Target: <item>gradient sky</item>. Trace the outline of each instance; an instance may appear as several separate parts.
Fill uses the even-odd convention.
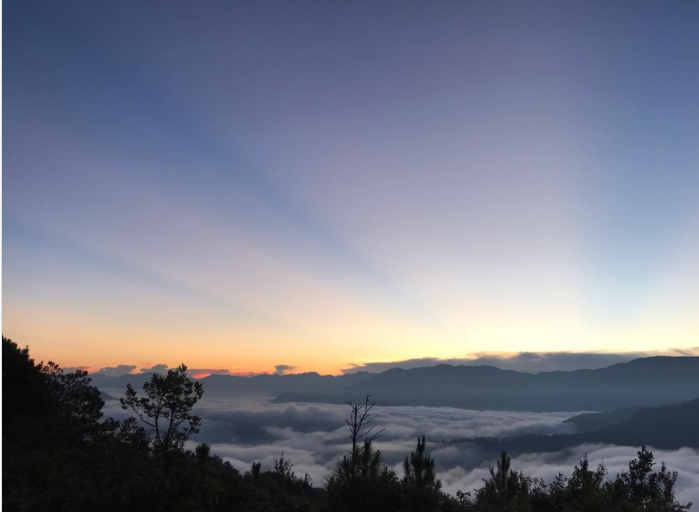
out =
[[[684,1],[232,2],[120,2],[11,0],[4,2],[3,165],[3,331],[41,359],[92,367],[185,362],[193,367],[265,372],[278,364],[329,372],[357,363],[427,357],[450,358],[477,352],[550,351],[646,351],[699,346],[699,2]]]

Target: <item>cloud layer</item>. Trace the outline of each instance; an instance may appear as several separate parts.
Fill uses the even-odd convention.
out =
[[[211,443],[213,451],[242,471],[248,470],[253,461],[260,461],[265,469],[273,468],[273,460],[283,452],[293,463],[297,474],[309,473],[316,485],[322,485],[325,478],[333,469],[337,458],[347,449],[348,439],[343,420],[347,413],[346,407],[337,405],[296,403],[274,404],[265,399],[246,397],[231,397],[214,393],[207,393],[196,410],[203,418],[201,433],[190,444],[192,448],[198,442]],[[402,460],[414,447],[416,436],[427,435],[429,449],[435,458],[437,471],[446,491],[453,494],[458,490],[469,491],[481,485],[496,455],[469,443],[444,444],[439,441],[484,436],[506,437],[529,433],[570,433],[573,426],[562,422],[574,413],[540,413],[493,411],[473,411],[449,408],[413,407],[377,407],[377,426],[387,429],[376,445],[384,452],[385,462],[400,474]],[[639,447],[588,444],[571,448],[562,452],[523,454],[512,459],[514,467],[527,475],[551,482],[559,472],[569,476],[574,465],[587,453],[592,464],[605,463],[610,478],[625,469]],[[699,451],[685,448],[674,451],[654,450],[658,464],[664,460],[670,469],[679,471],[678,500],[699,502]],[[115,400],[107,400],[105,416],[125,417]],[[121,390],[105,390],[118,397]]]

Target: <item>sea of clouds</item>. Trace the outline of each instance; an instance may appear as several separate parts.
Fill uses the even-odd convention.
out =
[[[253,461],[262,461],[263,470],[272,468],[274,460],[283,454],[291,460],[298,475],[309,474],[315,485],[321,485],[332,470],[339,456],[348,449],[348,437],[344,419],[349,411],[347,405],[297,403],[275,404],[267,397],[242,397],[207,392],[197,408],[197,412],[203,419],[201,431],[191,445],[201,442],[210,443],[213,453],[222,457],[242,472],[249,469]],[[574,413],[542,413],[495,411],[476,411],[443,407],[384,407],[376,406],[376,428],[386,428],[375,445],[384,453],[384,462],[402,474],[402,460],[414,448],[417,436],[426,434],[429,448],[436,462],[436,469],[446,491],[455,495],[457,490],[470,491],[481,486],[496,455],[469,443],[449,444],[441,442],[482,436],[507,437],[530,433],[554,434],[572,433],[573,425],[562,422]],[[610,479],[627,467],[629,460],[635,457],[639,447],[594,444],[577,446],[560,452],[530,453],[513,457],[513,467],[531,476],[550,482],[560,473],[569,477],[575,464],[586,454],[593,465],[604,462]],[[699,451],[688,448],[672,451],[654,450],[658,464],[665,461],[669,469],[680,471],[676,495],[680,501],[699,503]],[[105,415],[120,418],[126,414],[115,400],[106,400]],[[118,397],[124,391],[106,390],[111,396]]]

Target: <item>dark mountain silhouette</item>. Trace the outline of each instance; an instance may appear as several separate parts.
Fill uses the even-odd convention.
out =
[[[612,425],[620,423],[632,416],[642,408],[643,407],[636,406],[617,409],[613,411],[604,413],[584,413],[567,419],[563,422],[573,424],[578,432],[582,433],[594,431]]]
[[[309,401],[340,403],[348,397],[361,397],[368,392],[385,405],[407,405],[448,406],[475,409],[493,409],[539,411],[607,411],[635,405],[651,406],[693,399],[699,394],[699,357],[652,357],[639,359],[596,370],[561,371],[532,374],[499,369],[488,366],[453,366],[447,365],[410,369],[392,369],[362,380],[338,393],[325,388],[311,392],[300,392],[290,388],[277,398],[278,402]]]
[[[140,387],[152,377],[153,373],[142,373],[119,376],[110,376],[97,373],[90,374],[93,385],[101,389],[124,389],[127,384]]]
[[[339,376],[321,375],[315,372],[284,375],[270,374],[251,376],[213,375],[200,379],[208,392],[220,392],[234,394],[260,394],[276,396],[289,391],[309,393],[322,389],[328,392],[342,392],[365,379],[372,378],[374,374],[363,372]],[[132,374],[115,377],[97,373],[91,375],[93,384],[102,389],[123,389],[128,383],[135,387],[140,386],[151,379],[153,373],[142,373]]]
[[[298,392],[312,392],[322,389],[332,392],[341,392],[371,377],[372,374],[364,372],[339,376],[321,375],[315,372],[298,374],[282,375],[261,375],[249,377],[214,375],[202,379],[207,390],[234,393],[264,393],[277,396],[290,390]]]
[[[100,391],[100,397],[103,401],[110,400],[116,400],[114,397],[107,393],[103,391]]]
[[[699,399],[680,404],[641,409],[625,420],[617,424],[611,425],[587,434],[592,440],[614,444],[637,445],[646,444],[663,449],[671,449],[683,447],[690,447],[699,448],[699,437],[697,427],[699,423]]]
[[[503,450],[513,453],[536,452],[554,452],[585,443],[600,443],[630,446],[647,445],[661,449],[678,449],[684,447],[699,448],[699,436],[696,429],[699,424],[699,398],[691,401],[678,404],[638,409],[629,416],[617,423],[607,425],[592,431],[566,435],[538,435],[532,434],[507,438],[481,438],[460,440],[455,443],[467,442],[476,444],[485,449],[488,453]],[[604,415],[608,420],[610,415]]]
[[[699,396],[699,357],[649,357],[594,370],[560,371],[533,374],[500,369],[489,366],[463,366],[441,365],[411,369],[392,369],[376,374],[363,372],[338,376],[332,376],[309,373],[285,375],[260,375],[251,377],[220,375],[212,375],[201,380],[208,392],[218,392],[235,394],[262,394],[275,397],[278,402],[310,402],[343,403],[349,398],[358,399],[369,393],[384,405],[407,405],[448,406],[481,410],[490,409],[536,411],[611,411],[618,408],[636,406],[652,406],[689,400]],[[94,384],[102,389],[123,388],[128,384],[139,387],[153,375],[147,373],[113,377],[96,374],[92,376]]]

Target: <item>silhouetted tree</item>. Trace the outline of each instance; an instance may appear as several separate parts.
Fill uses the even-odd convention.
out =
[[[511,457],[503,450],[500,458],[497,462],[497,468],[492,467],[488,469],[491,476],[490,483],[498,495],[509,498],[526,489],[526,485],[523,481],[521,473],[511,469]]]
[[[21,349],[13,342],[3,336],[2,342],[3,392],[3,509],[20,511],[41,510],[94,510],[102,502],[111,500],[131,482],[132,473],[119,474],[123,462],[135,452],[118,437],[120,423],[113,420],[101,422],[103,402],[97,389],[90,385],[90,379],[84,371],[67,373],[54,363],[36,363],[29,355],[29,349]],[[139,491],[133,487],[130,492],[135,496]]]
[[[587,454],[583,459],[575,466],[571,477],[567,482],[567,494],[566,499],[568,506],[573,510],[590,511],[604,510],[605,504],[601,491],[603,487],[606,474],[607,474],[604,464],[600,464],[595,470],[590,469]]]
[[[284,456],[283,451],[279,459],[275,458],[274,461],[274,474],[283,482],[290,481],[295,475],[293,468],[293,464],[286,458]]]
[[[503,450],[500,457],[496,462],[496,466],[489,469],[490,479],[485,481],[483,487],[476,492],[476,501],[500,507],[505,511],[512,510],[518,510],[522,508],[522,504],[527,502],[528,498],[530,482],[525,478],[521,472],[515,471],[511,468],[511,457]]]
[[[258,480],[260,475],[261,467],[261,462],[253,462],[251,466],[250,473],[251,477],[252,476],[253,480]]]
[[[350,432],[350,437],[353,453],[359,447],[359,443],[366,438],[370,443],[375,440],[383,433],[385,429],[381,429],[375,432],[374,429],[375,415],[372,411],[376,404],[370,401],[370,395],[367,394],[364,403],[355,404],[351,400],[346,402],[350,406],[351,410],[349,417],[344,420]]]
[[[350,483],[358,479],[374,479],[379,475],[382,456],[380,451],[374,449],[372,444],[386,429],[374,430],[375,416],[373,412],[376,403],[369,401],[371,396],[367,395],[363,404],[355,404],[351,401],[346,402],[350,407],[350,414],[344,421],[348,428],[351,445],[349,453],[343,456],[337,464],[336,477],[345,482]]]
[[[208,460],[210,456],[211,446],[206,443],[201,443],[196,446],[195,451],[198,460],[200,464],[204,463]]]
[[[327,479],[326,486],[330,510],[346,511],[363,510],[368,511],[397,510],[401,501],[401,494],[398,480],[394,472],[382,464],[382,453],[373,447],[373,443],[385,430],[374,431],[375,416],[372,411],[375,405],[367,394],[364,404],[355,404],[349,400],[350,412],[349,416],[345,421],[350,433],[350,450],[338,462],[334,473]]]
[[[378,477],[381,470],[382,455],[380,451],[373,448],[371,439],[365,439],[362,447],[353,448],[351,453],[344,455],[337,464],[336,473],[337,477],[346,482],[352,482],[358,480],[374,480]]]
[[[203,394],[202,384],[187,377],[187,367],[183,364],[177,368],[168,370],[167,376],[155,374],[142,387],[146,396],[140,397],[129,383],[124,398],[119,399],[123,410],[131,410],[139,417],[142,422],[153,430],[152,444],[155,451],[162,454],[182,450],[185,442],[193,434],[198,433],[201,420],[199,416],[192,414],[192,409]]]
[[[661,464],[660,472],[653,472],[654,456],[644,445],[638,453],[638,457],[629,462],[629,472],[623,472],[617,479],[621,481],[616,486],[616,492],[624,488],[627,492],[627,501],[634,505],[640,510],[652,510],[674,512],[689,510],[691,503],[683,505],[675,500],[674,489],[678,475],[677,471],[671,472],[667,470],[665,463]]]
[[[104,404],[99,391],[96,387],[90,385],[91,380],[86,372],[82,370],[66,373],[56,364],[51,361],[42,367],[42,372],[47,376],[52,395],[54,396],[57,413],[67,427],[84,437],[95,435],[99,427],[99,421],[102,417],[102,409]]]
[[[194,451],[176,450],[164,465],[161,455],[153,451],[153,432],[147,432],[134,416],[119,422],[113,419],[101,420],[103,402],[84,372],[64,373],[57,365],[33,362],[27,349],[21,349],[10,340],[3,337],[2,358],[3,382],[3,510],[23,512],[65,511],[78,512],[127,512],[145,510],[150,512],[313,511],[322,499],[324,491],[310,487],[310,481],[294,477],[290,483],[282,485],[273,473],[259,474],[262,483],[242,478],[231,464],[212,454],[208,445],[201,444]],[[161,435],[165,438],[170,415],[167,411],[161,415]],[[153,401],[167,399],[167,392],[153,393]],[[181,407],[173,416],[175,421],[187,411]],[[197,397],[196,386],[192,383],[190,397]],[[189,430],[190,424],[185,420],[181,426]],[[143,413],[145,419],[152,423],[152,418]]]
[[[404,464],[404,482],[412,484],[418,487],[431,487],[437,489],[441,488],[441,482],[436,479],[434,471],[434,460],[425,452],[426,444],[425,436],[417,437],[417,447],[415,451],[411,451],[410,455],[405,457]]]
[[[436,477],[434,469],[435,461],[426,451],[426,439],[424,435],[417,438],[417,447],[404,460],[403,464],[404,470],[404,476],[401,482],[405,505],[407,510],[437,511],[458,509],[458,501],[441,492],[441,483]]]

